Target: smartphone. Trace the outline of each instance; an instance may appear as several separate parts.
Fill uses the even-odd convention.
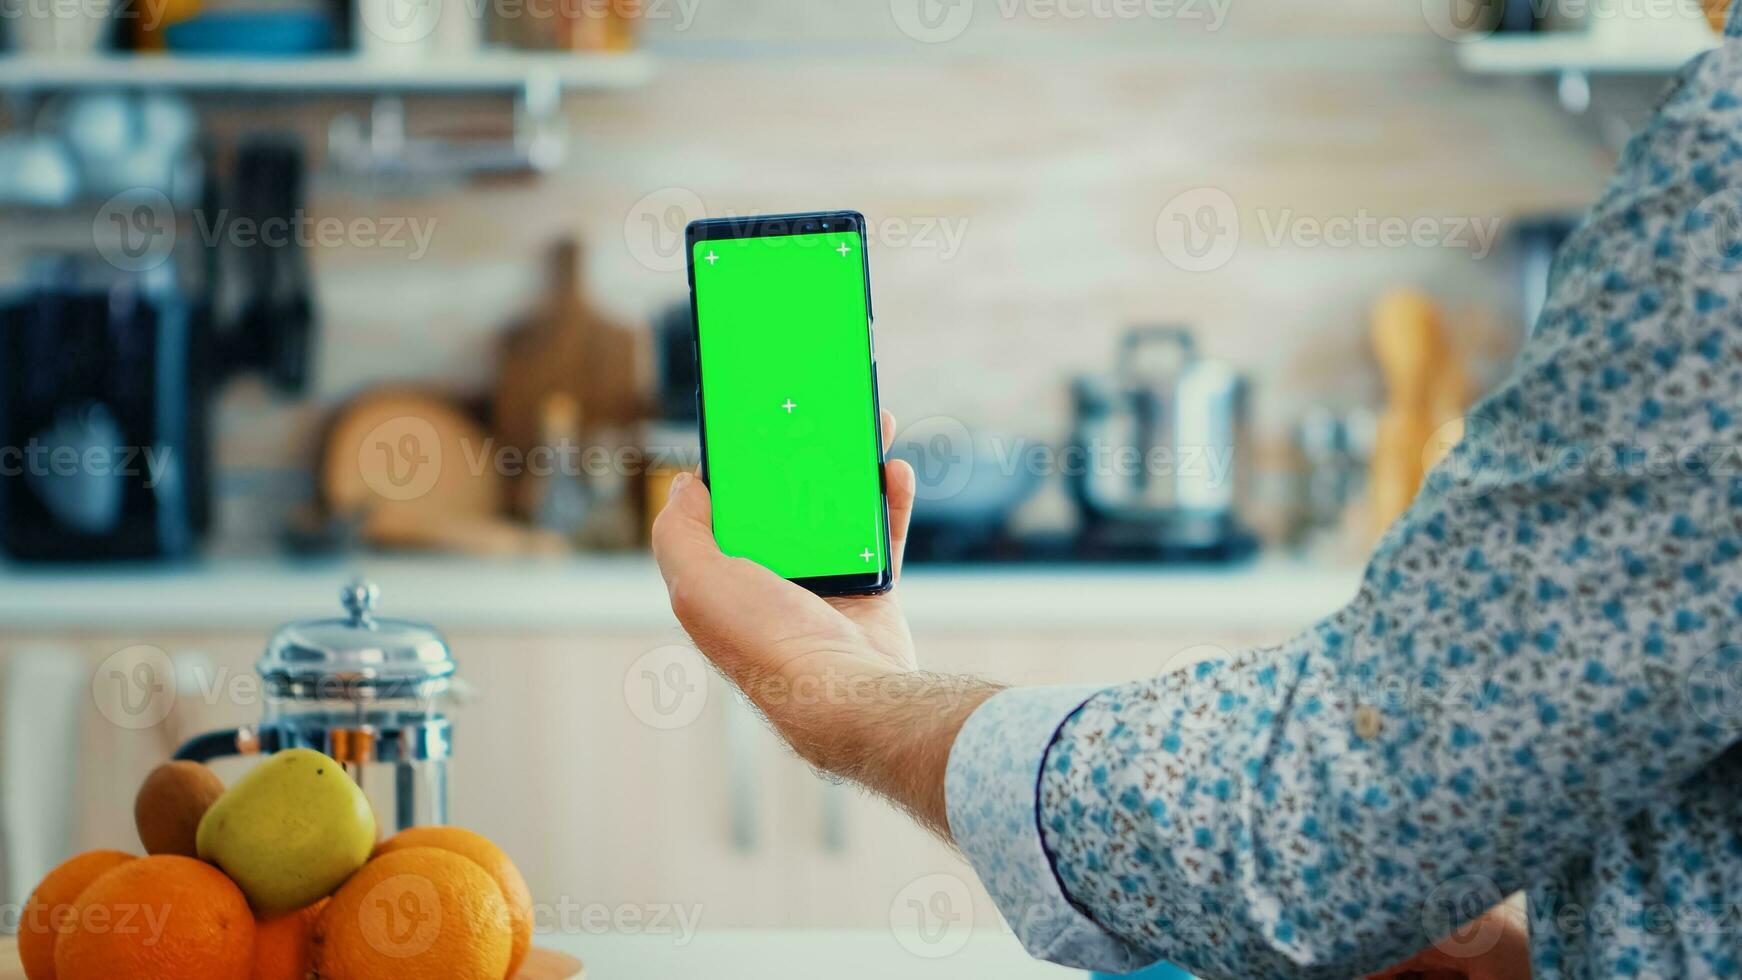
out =
[[[712,494],[714,535],[724,553],[753,560],[819,595],[877,594],[891,588],[892,575],[864,217],[855,211],[699,220],[687,226],[686,238],[698,374],[697,393],[704,479]]]

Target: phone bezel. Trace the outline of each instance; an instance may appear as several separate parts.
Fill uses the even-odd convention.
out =
[[[876,573],[791,578],[792,582],[821,596],[870,595],[889,592],[894,580],[894,561],[890,541],[887,488],[882,445],[881,416],[874,334],[874,316],[870,288],[870,275],[864,216],[857,211],[828,211],[705,219],[690,222],[685,232],[685,257],[691,299],[692,349],[696,360],[696,393],[703,482],[710,485],[709,477],[705,394],[702,381],[700,329],[695,270],[695,246],[700,242],[846,231],[858,232],[861,240],[860,256],[864,268],[866,324],[872,397],[872,450],[878,463],[879,501],[883,509],[882,532],[882,552],[884,559]]]

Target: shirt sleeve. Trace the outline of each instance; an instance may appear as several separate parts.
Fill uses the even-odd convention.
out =
[[[1057,962],[1096,965],[1117,972],[1128,972],[1151,962],[1141,951],[1108,934],[1073,906],[1061,888],[1042,842],[1037,816],[1037,788],[1041,766],[1062,723],[1100,689],[1068,686],[1012,689],[997,694],[971,714],[952,747],[946,778],[947,816],[954,839],[997,904],[1002,915],[1033,956]]]
[[[1075,965],[1117,968],[1125,959],[1169,960],[1206,977],[1350,977],[1402,960],[1513,891],[1581,860],[1592,841],[1701,770],[1736,741],[1742,718],[1732,690],[1742,659],[1731,638],[1742,607],[1742,484],[1737,421],[1742,404],[1742,313],[1734,286],[1742,266],[1742,111],[1735,40],[1689,67],[1651,125],[1626,149],[1619,177],[1558,259],[1549,302],[1510,379],[1469,413],[1463,440],[1376,549],[1353,604],[1284,645],[1097,694],[1062,722],[1042,764],[1038,812],[1043,848],[1070,903],[1105,936],[1052,947],[1051,933],[1031,931],[1024,940]],[[1046,726],[1011,728],[1019,745]]]

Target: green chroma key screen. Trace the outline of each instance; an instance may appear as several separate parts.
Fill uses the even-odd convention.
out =
[[[884,519],[862,236],[857,231],[697,241],[693,250],[704,433],[716,539],[724,553],[757,561],[786,579],[875,573],[884,568]]]

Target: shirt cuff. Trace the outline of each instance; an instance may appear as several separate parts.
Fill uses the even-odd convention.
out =
[[[1095,924],[1071,903],[1058,879],[1042,839],[1038,809],[1040,772],[1053,740],[1065,722],[1103,688],[1092,686],[1015,688],[993,696],[971,714],[952,746],[946,776],[947,813],[952,835],[995,902],[1005,920],[1032,956],[1068,966],[1124,973],[1149,965],[1150,959]]]

